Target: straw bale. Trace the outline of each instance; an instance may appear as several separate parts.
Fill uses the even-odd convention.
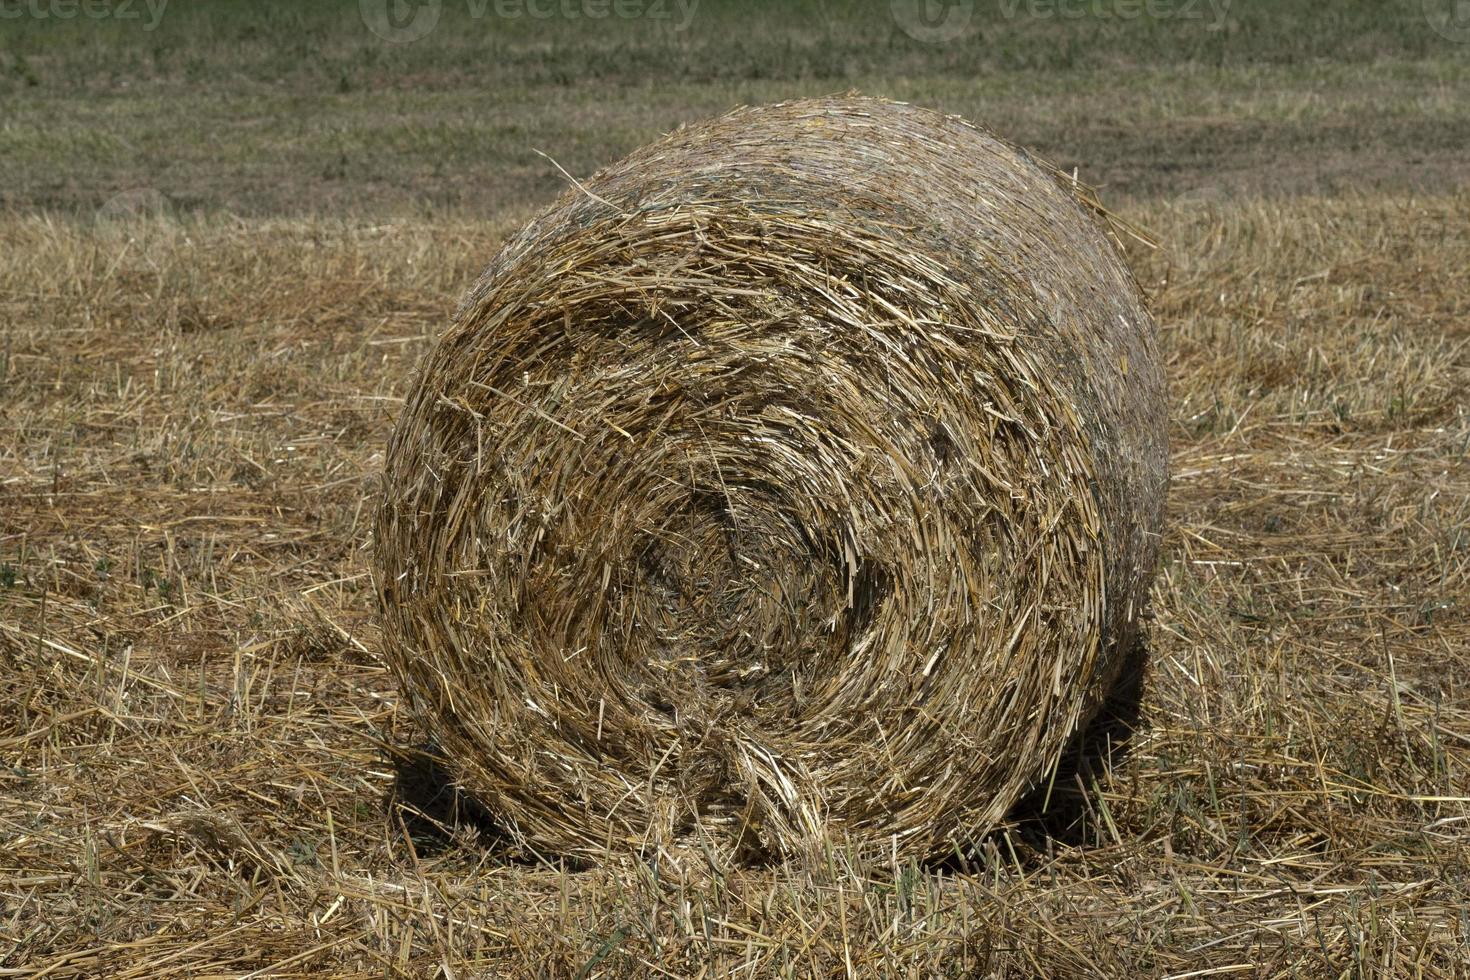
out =
[[[735,854],[808,854],[832,841],[915,857],[942,855],[995,825],[1019,796],[1045,778],[1075,731],[1096,711],[1134,640],[1156,559],[1166,484],[1165,403],[1154,326],[1115,245],[1085,194],[1023,151],[960,119],[881,100],[846,97],[744,109],[670,135],[575,186],[504,245],[427,357],[389,445],[374,555],[389,662],[464,786],[529,846],[584,858],[695,842]]]

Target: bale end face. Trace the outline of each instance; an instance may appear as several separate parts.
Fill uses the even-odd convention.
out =
[[[963,121],[905,105],[848,97],[740,110],[642,149],[564,196],[504,246],[427,358],[390,445],[374,553],[390,664],[466,787],[531,846],[586,858],[706,837],[705,846],[782,853],[809,851],[836,837],[865,848],[922,857],[948,851],[987,830],[1045,773],[1106,692],[1131,642],[1156,559],[1166,480],[1163,390],[1152,323],[1117,252],[1081,201],[1023,153]]]

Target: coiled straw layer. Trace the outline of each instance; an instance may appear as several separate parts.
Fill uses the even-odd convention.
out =
[[[1095,711],[1132,639],[1156,558],[1166,480],[1163,392],[1152,323],[1117,252],[1076,192],[1023,153],[962,120],[899,104],[848,97],[747,109],[674,133],[576,186],[504,246],[427,358],[389,447],[375,553],[389,661],[465,786],[530,846],[586,858],[705,837],[703,846],[787,854],[835,840],[916,857],[945,852],[990,827],[1055,764],[1070,735]]]

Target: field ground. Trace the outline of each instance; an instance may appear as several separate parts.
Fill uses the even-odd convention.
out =
[[[189,46],[190,13],[118,38],[79,21],[0,33],[0,155],[9,167],[0,213],[0,976],[812,976],[1470,976],[1470,163],[1470,53],[1423,29],[1417,6],[1283,4],[1279,30],[1243,0],[1221,37],[1156,25],[1148,64],[1107,24],[985,25],[987,44],[920,46],[822,21],[816,4],[713,52],[730,14],[711,3],[695,35],[590,33],[558,22],[552,43],[518,35],[477,46],[449,27],[417,46],[333,45],[331,27],[259,5],[207,24],[218,44]],[[672,125],[734,104],[852,87],[963,111],[1074,166],[1162,247],[1129,246],[1163,332],[1172,391],[1172,522],[1149,630],[1152,659],[1131,739],[1118,735],[1111,766],[1085,765],[1042,814],[1024,810],[978,852],[943,867],[860,865],[836,852],[823,867],[568,869],[508,850],[482,818],[426,793],[421,734],[380,665],[367,561],[381,452],[417,360],[499,240],[562,184],[533,146],[581,174]],[[271,43],[289,35],[307,54],[272,61]]]

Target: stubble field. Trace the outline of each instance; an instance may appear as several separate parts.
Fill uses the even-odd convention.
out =
[[[183,24],[100,42],[89,59],[39,33],[6,35],[0,151],[15,163],[0,217],[0,976],[1187,976],[1462,977],[1470,964],[1470,215],[1466,48],[1438,43],[1407,7],[1360,51],[1353,33],[1376,17],[1350,4],[1333,38],[1198,40],[1184,30],[1148,64],[1102,33],[1069,64],[1034,64],[1056,25],[987,23],[989,55],[888,37],[885,47],[802,21],[741,39],[727,75],[697,76],[699,38],[629,44],[624,61],[570,55],[586,27],[561,23],[550,42],[513,34],[478,77],[446,27],[418,48],[331,47],[272,69],[243,36],[188,60]],[[1044,810],[1034,801],[976,851],[939,866],[860,864],[838,851],[820,865],[576,867],[508,847],[485,815],[447,789],[378,657],[369,534],[384,446],[419,358],[500,239],[562,185],[535,146],[582,174],[676,123],[746,102],[855,87],[966,112],[1078,169],[1159,246],[1131,243],[1129,257],[1161,326],[1171,391],[1171,522],[1147,631],[1150,659],[1139,696],[1060,777]],[[302,31],[236,13],[270,40]],[[705,11],[709,46],[736,13]],[[384,139],[394,118],[438,120]],[[519,87],[485,92],[511,70]],[[653,84],[683,64],[677,88]]]

